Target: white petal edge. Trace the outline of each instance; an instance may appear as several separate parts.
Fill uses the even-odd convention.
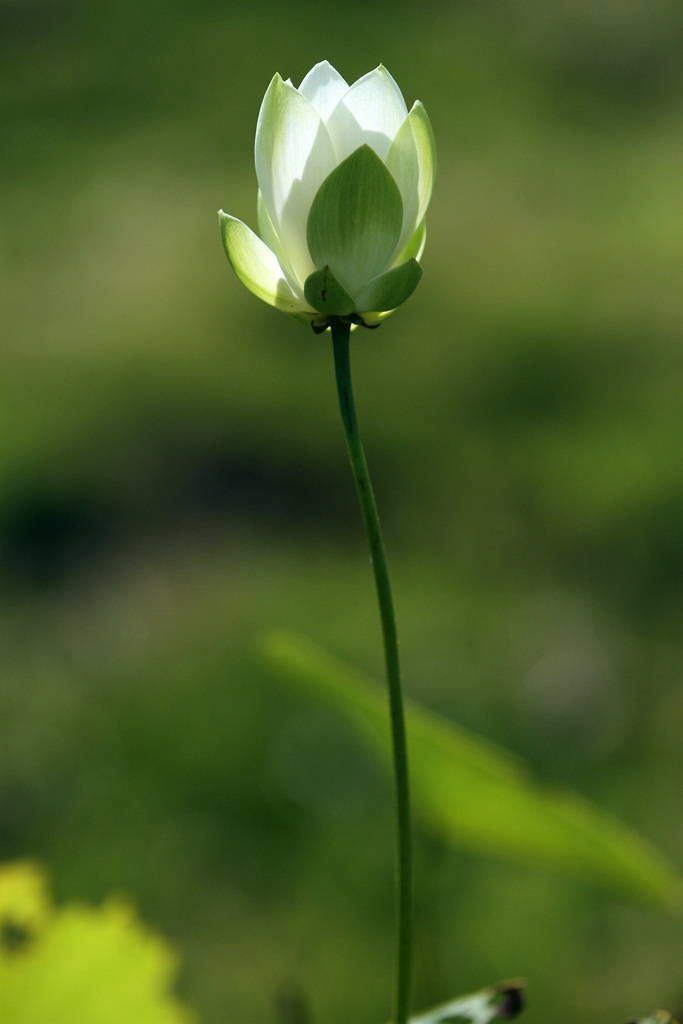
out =
[[[283,249],[301,287],[314,268],[306,247],[305,230],[311,203],[320,185],[336,164],[334,149],[322,119],[311,103],[292,86],[285,83],[277,73],[270,84],[262,103],[257,126],[255,148],[256,173],[265,206]]]
[[[326,59],[315,65],[306,75],[299,88],[299,92],[309,100],[323,120],[327,120],[340,99],[345,95],[349,88],[348,83]]]
[[[326,124],[334,145],[338,161],[342,160],[361,145],[365,143],[371,146],[383,160],[386,156],[393,140],[407,116],[407,108],[400,90],[388,71],[381,65],[356,81],[338,103],[327,120]]]
[[[283,273],[294,293],[303,301],[303,291],[285,253],[276,231],[266,208],[260,188],[257,194],[257,217],[258,231],[261,238],[276,257]]]
[[[416,101],[408,117],[415,139],[419,168],[419,183],[418,188],[419,196],[417,224],[423,219],[430,200],[436,175],[437,161],[435,140],[431,122],[423,105],[420,101]]]
[[[219,210],[219,218],[223,242],[229,260],[239,279],[256,296],[269,304],[290,314],[303,312],[318,315],[298,299],[284,277],[279,263],[275,255],[261,239],[246,225],[237,219]]]

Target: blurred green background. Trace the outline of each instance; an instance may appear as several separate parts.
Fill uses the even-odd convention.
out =
[[[165,0],[1,0],[0,9],[2,140],[0,207],[0,603],[0,858],[38,857],[49,867],[58,897],[95,902],[123,890],[183,954],[182,991],[207,1024],[273,1022],[284,992],[305,992],[315,1022],[380,1024],[390,1013],[392,934],[391,788],[342,722],[287,692],[258,660],[258,636],[273,625],[300,631],[379,676],[381,653],[370,573],[335,401],[330,343],[261,304],[238,283],[222,252],[216,215],[219,206],[255,226],[254,130],[260,101],[275,70],[298,83],[313,63],[327,57],[350,82],[383,61],[411,102],[422,99],[434,124],[440,160],[421,285],[413,299],[376,332],[358,331],[353,340],[357,401],[392,565],[407,692],[526,758],[542,780],[571,786],[607,807],[683,865],[683,689],[682,258],[683,254],[683,8],[677,0],[467,0],[428,4]],[[421,832],[418,843],[416,1009],[509,976],[528,978],[530,1024],[546,1021],[617,1022],[660,1005],[681,1012],[683,926],[571,879],[442,847]]]

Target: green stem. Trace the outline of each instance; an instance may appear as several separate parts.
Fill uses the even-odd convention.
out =
[[[352,468],[362,512],[374,574],[383,638],[392,740],[396,815],[396,865],[397,934],[394,1024],[406,1024],[409,1010],[412,932],[412,861],[407,753],[396,625],[385,552],[375,500],[359,431],[352,388],[349,353],[350,325],[334,317],[331,322],[333,340],[336,378],[340,409]]]

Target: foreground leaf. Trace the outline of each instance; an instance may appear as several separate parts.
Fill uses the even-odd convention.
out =
[[[56,909],[51,905],[44,877],[36,866],[26,863],[0,867],[0,1021],[4,1024],[177,1024],[188,1024],[193,1019],[169,992],[177,969],[176,956],[163,940],[142,925],[129,905],[121,900],[110,900],[98,909],[71,904]]]
[[[683,883],[675,868],[644,839],[597,807],[568,790],[551,789],[541,785],[511,755],[410,701],[406,705],[411,784],[415,812],[432,830],[451,843],[503,857],[552,866],[596,881],[631,896],[679,913],[683,902]],[[303,638],[276,632],[265,639],[265,655],[281,676],[342,712],[387,762],[390,757],[389,728],[385,694],[373,681]]]

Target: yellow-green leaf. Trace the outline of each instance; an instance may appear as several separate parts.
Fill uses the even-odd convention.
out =
[[[0,1021],[4,1024],[181,1024],[190,1024],[195,1019],[175,998],[171,990],[177,968],[177,958],[167,943],[141,923],[130,905],[121,899],[109,900],[99,908],[70,904],[56,909],[50,902],[44,877],[36,866],[27,863],[0,866]]]

